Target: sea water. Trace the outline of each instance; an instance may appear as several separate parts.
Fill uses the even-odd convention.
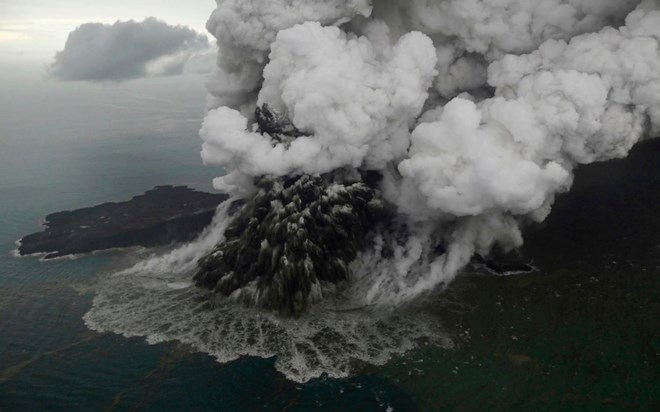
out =
[[[216,410],[231,411],[324,409],[329,410],[404,410],[414,407],[409,397],[385,380],[367,376],[338,380],[324,376],[304,384],[293,382],[275,369],[275,353],[265,358],[235,356],[232,362],[220,363],[213,357],[175,341],[149,345],[144,336],[129,338],[113,333],[98,333],[90,330],[82,319],[91,308],[100,283],[126,261],[127,252],[111,252],[69,259],[42,261],[37,257],[15,257],[16,239],[39,230],[45,214],[113,201],[123,201],[161,184],[185,185],[202,190],[211,190],[211,179],[223,171],[203,166],[199,155],[201,146],[197,133],[204,107],[203,78],[192,92],[188,83],[167,80],[144,86],[77,86],[53,84],[35,75],[23,76],[19,73],[3,84],[0,117],[0,411],[145,410]],[[159,91],[163,85],[177,89],[167,95]],[[183,281],[172,292],[190,290]],[[124,298],[130,301],[130,289]]]
[[[0,81],[0,411],[142,410],[299,411],[429,411],[630,410],[655,411],[660,403],[660,235],[660,216],[656,210],[660,195],[660,148],[657,142],[640,148],[629,160],[579,169],[573,193],[558,202],[546,225],[528,234],[525,248],[540,270],[536,273],[505,277],[463,274],[445,291],[440,291],[409,311],[372,314],[362,308],[319,306],[304,320],[287,320],[221,303],[204,303],[205,294],[190,285],[187,274],[173,270],[153,280],[151,271],[124,270],[149,259],[149,251],[121,251],[43,262],[37,257],[15,258],[16,239],[40,229],[40,221],[48,213],[126,199],[160,184],[182,184],[209,191],[211,179],[223,171],[201,166],[197,130],[204,104],[200,78],[197,90],[184,80],[163,79],[125,86],[69,86],[51,84],[14,70],[0,73],[17,73],[10,83]],[[415,336],[438,338],[426,345],[412,346]],[[321,345],[303,347],[309,337],[322,336]]]
[[[365,377],[341,382],[323,379],[304,385],[294,384],[274,369],[275,359],[247,358],[221,365],[214,358],[171,343],[148,345],[144,338],[127,339],[119,335],[93,333],[82,322],[94,298],[93,285],[102,273],[108,273],[119,256],[113,253],[43,262],[33,257],[17,258],[11,255],[15,239],[39,229],[39,219],[50,212],[109,201],[127,199],[158,184],[185,184],[202,189],[209,188],[210,172],[202,167],[197,159],[198,143],[192,134],[187,136],[141,136],[93,141],[71,147],[55,144],[29,150],[40,150],[41,161],[7,162],[3,160],[24,156],[16,148],[4,146],[0,188],[0,242],[3,248],[0,261],[0,409],[5,410],[126,410],[134,407],[140,410],[280,410],[290,404],[313,407],[325,405],[330,409],[386,410],[387,405],[407,404],[405,397],[385,383]],[[173,152],[181,154],[175,166],[165,161]],[[81,293],[81,289],[88,288],[91,294]]]

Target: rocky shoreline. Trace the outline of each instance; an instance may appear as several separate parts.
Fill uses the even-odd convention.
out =
[[[46,216],[43,231],[28,235],[19,240],[18,254],[21,256],[43,254],[44,260],[105,250],[138,246],[152,247],[193,240],[211,221],[218,205],[227,199],[228,195],[208,193],[194,190],[184,186],[166,186],[156,187],[125,202],[110,202],[90,207],[69,211],[58,212]]]

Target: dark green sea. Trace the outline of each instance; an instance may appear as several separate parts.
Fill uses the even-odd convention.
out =
[[[303,384],[289,379],[277,369],[278,357],[243,356],[223,363],[176,340],[149,345],[144,338],[90,331],[82,319],[90,309],[99,283],[135,253],[118,251],[79,258],[42,262],[36,257],[17,258],[11,255],[18,237],[39,230],[40,220],[48,213],[116,200],[124,200],[160,184],[184,184],[207,191],[217,171],[203,167],[199,159],[200,144],[193,126],[180,130],[68,140],[64,131],[51,139],[22,138],[10,128],[2,129],[0,152],[0,411],[13,411],[537,411],[660,411],[660,214],[660,140],[641,144],[627,160],[589,166],[579,170],[573,193],[559,197],[553,213],[543,226],[530,228],[523,254],[540,269],[536,273],[501,277],[469,269],[445,291],[439,291],[396,314],[397,323],[379,327],[396,335],[407,334],[406,323],[431,327],[442,340],[422,343],[402,354],[393,353],[383,362],[351,362],[349,377],[336,379],[324,374]],[[348,344],[334,348],[338,356],[356,349]],[[343,342],[343,336],[328,334],[328,341]],[[388,345],[407,342],[402,335]]]
[[[60,141],[34,143],[29,141],[9,140],[4,142],[0,154],[0,242],[2,249],[0,256],[0,411],[112,411],[135,410],[166,411],[196,410],[245,411],[272,410],[386,410],[390,407],[400,410],[415,410],[415,403],[406,392],[385,378],[369,374],[341,380],[321,378],[302,385],[292,382],[274,369],[274,359],[245,358],[222,365],[206,354],[192,353],[188,347],[174,343],[147,345],[142,337],[127,339],[119,335],[94,333],[87,329],[81,317],[90,309],[94,294],[80,291],[124,258],[121,252],[43,262],[35,257],[15,258],[11,253],[18,238],[39,229],[41,219],[48,213],[109,201],[127,199],[158,184],[182,184],[211,191],[211,180],[218,171],[203,167],[199,159],[200,144],[196,135],[184,136],[130,136],[64,144]]]

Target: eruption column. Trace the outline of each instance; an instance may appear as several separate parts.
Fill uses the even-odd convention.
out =
[[[557,194],[569,190],[575,166],[624,156],[644,136],[657,133],[660,120],[660,3],[656,0],[637,1],[527,0],[345,1],[255,1],[220,1],[208,24],[220,47],[217,74],[210,80],[210,108],[201,131],[204,162],[224,167],[229,174],[216,180],[216,187],[251,199],[262,179],[318,179],[331,173],[334,184],[354,183],[367,173],[378,176],[368,188],[394,212],[387,224],[374,226],[354,255],[350,280],[368,302],[402,302],[452,279],[474,254],[487,255],[494,246],[506,250],[522,245],[521,224],[545,220]],[[268,107],[296,133],[285,139],[254,124],[255,107]],[[354,181],[337,181],[337,176],[353,176]]]

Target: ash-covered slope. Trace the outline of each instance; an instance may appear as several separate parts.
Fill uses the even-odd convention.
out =
[[[385,209],[377,190],[367,185],[357,171],[343,170],[323,175],[302,175],[278,178],[258,177],[253,180],[257,191],[238,212],[225,232],[225,239],[200,261],[195,280],[197,284],[239,301],[288,314],[298,314],[311,303],[322,298],[325,289],[349,278],[349,265],[367,242],[367,233],[385,216]],[[265,130],[281,142],[290,142],[300,134],[286,118],[264,106],[258,109],[256,114],[260,130]]]
[[[349,265],[365,245],[367,232],[378,221],[383,209],[382,203],[376,196],[376,192],[361,182],[337,181],[330,176],[302,176],[285,179],[260,178],[257,182],[258,192],[240,211],[225,233],[226,240],[215,247],[209,255],[202,259],[195,279],[198,284],[247,303],[289,314],[297,314],[309,304],[321,298],[325,287],[347,280],[349,276]]]
[[[137,246],[152,247],[193,240],[212,220],[218,205],[227,199],[226,195],[201,192],[182,186],[158,186],[144,194],[133,197],[130,201],[116,203],[112,202],[81,209],[50,214],[45,219],[45,230],[23,237],[20,242],[19,253],[23,255],[45,253],[47,259],[108,249]]]

